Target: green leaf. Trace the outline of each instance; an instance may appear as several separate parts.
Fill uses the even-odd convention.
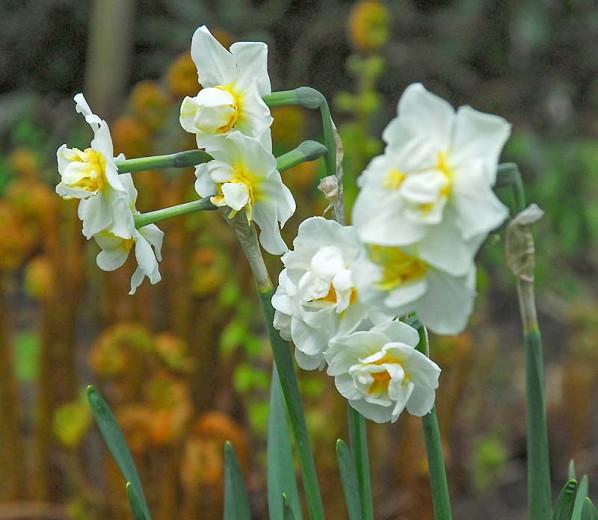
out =
[[[444,455],[441,440],[439,426],[435,408],[432,408],[432,410],[422,418],[425,442],[428,461],[430,481],[433,503],[434,514],[436,520],[451,520],[452,516],[450,498],[444,460]]]
[[[571,478],[562,489],[557,500],[554,513],[553,520],[571,520],[577,489],[577,481]]]
[[[598,520],[598,513],[591,500],[588,496],[584,500],[583,505],[582,516],[582,520]]]
[[[348,511],[349,520],[362,520],[363,516],[360,499],[358,481],[353,458],[349,449],[344,441],[339,439],[336,446],[337,457],[346,506]]]
[[[271,300],[274,291],[269,290],[259,293],[261,301],[270,341],[289,417],[290,425],[293,432],[303,479],[303,486],[305,493],[308,510],[311,520],[324,520],[324,511],[314,459],[311,449],[307,427],[290,348],[288,342],[282,339],[273,325],[274,311]]]
[[[568,480],[576,480],[575,464],[573,459],[571,459],[568,466]]]
[[[287,495],[284,493],[282,494],[283,514],[283,520],[296,520],[296,518],[294,514],[288,499]],[[274,518],[276,517],[272,517],[270,518]]]
[[[584,503],[585,498],[587,498],[589,485],[587,475],[584,475],[578,487],[574,503],[573,511],[571,517],[572,520],[582,520],[582,514]]]
[[[545,520],[552,516],[552,503],[548,445],[544,391],[544,374],[541,335],[538,330],[534,329],[525,333],[526,361],[526,389],[527,411],[527,443],[528,477],[529,487],[528,492],[530,520]]]
[[[119,427],[108,405],[99,393],[90,385],[87,389],[87,397],[93,414],[99,429],[106,444],[115,461],[126,481],[130,482],[140,502],[145,518],[151,519],[151,517],[136,468],[122,432]]]
[[[300,520],[302,517],[293,459],[290,437],[283,397],[277,370],[273,366],[270,399],[270,404],[268,424],[267,459],[268,497],[269,517],[273,519],[286,518],[283,503],[280,499],[281,495],[285,495],[294,519]]]
[[[224,446],[225,477],[224,488],[224,520],[251,520],[251,515],[248,494],[243,479],[238,461],[233,447],[231,443],[227,441]]]
[[[143,505],[139,497],[135,491],[135,489],[131,482],[127,482],[126,487],[126,491],[130,506],[133,516],[135,520],[148,520],[144,513]]]
[[[365,418],[358,412],[349,405],[347,405],[349,422],[349,435],[351,451],[353,457],[359,489],[359,493],[364,520],[374,520],[370,472],[368,452],[367,431],[367,424]]]

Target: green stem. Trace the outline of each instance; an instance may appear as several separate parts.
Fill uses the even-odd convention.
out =
[[[526,198],[522,178],[518,166],[514,163],[504,163],[498,165],[495,188],[510,188],[513,195],[514,213],[518,213],[524,210],[526,206]]]
[[[544,390],[544,377],[542,343],[540,332],[537,326],[530,323],[530,317],[523,309],[530,308],[529,304],[533,304],[533,285],[519,281],[517,287],[524,326],[526,358],[526,389],[527,411],[527,446],[528,468],[528,492],[529,516],[530,520],[543,520],[552,517],[551,479],[550,474],[548,442]]]
[[[210,197],[170,207],[141,214],[135,215],[135,224],[137,228],[171,218],[199,211],[218,209],[210,202]],[[319,142],[306,140],[293,150],[277,158],[277,169],[282,172],[303,162],[315,160],[327,153],[326,148]],[[157,156],[130,160],[119,163],[119,172],[122,173],[120,164],[127,163],[123,168],[130,168],[125,171],[139,171],[146,168],[140,166],[137,170],[135,165],[131,166],[131,162],[137,161],[136,165],[147,164],[167,164],[163,159],[179,156],[177,164],[181,165],[184,161],[194,160],[198,157],[191,152],[181,152],[167,156]],[[172,161],[163,167],[174,167]],[[210,160],[212,158],[203,152],[199,152]],[[181,160],[181,153],[186,159]]]
[[[528,269],[524,274],[516,274],[518,300],[523,328],[525,348],[526,398],[527,408],[527,460],[528,482],[528,507],[530,520],[543,520],[552,517],[552,508],[551,485],[545,397],[544,392],[544,374],[542,341],[538,323],[535,301],[533,269],[534,259],[533,234],[528,230],[526,248],[523,252],[528,259]],[[526,208],[526,198],[521,174],[516,164],[507,163],[499,165],[497,179],[497,187],[506,187],[512,190],[515,217]],[[509,232],[516,233],[508,225],[507,230],[507,243],[509,243]]]
[[[314,460],[311,448],[297,380],[291,355],[291,351],[288,342],[282,339],[273,325],[274,311],[271,302],[273,290],[259,292],[273,354],[288,412],[291,425],[294,435],[300,463],[309,516],[313,520],[324,520],[324,510],[319,488],[319,484]]]
[[[118,173],[129,173],[159,169],[172,168],[182,168],[194,166],[212,160],[211,156],[202,150],[189,150],[179,152],[172,154],[146,157],[123,160],[116,163],[118,169]]]
[[[426,447],[428,460],[430,480],[433,500],[434,516],[436,520],[450,520],[452,517],[449,492],[444,462],[444,458],[438,422],[435,407],[422,419]]]
[[[294,149],[278,157],[276,161],[277,163],[277,169],[281,172],[285,171],[301,163],[315,160],[327,154],[327,148],[317,141],[306,140]]]
[[[217,208],[212,203],[209,198],[205,198],[154,211],[139,214],[135,216],[135,225],[138,229],[144,226],[162,221],[174,217],[205,210],[214,210]]]
[[[323,128],[323,139],[328,152],[325,158],[327,175],[336,175],[336,148],[334,136],[333,126],[328,103],[323,94],[316,90],[310,87],[300,87],[294,90],[275,92],[264,97],[265,102],[270,108],[284,106],[295,105],[310,109],[316,109],[320,111]]]
[[[349,436],[352,455],[356,471],[362,512],[364,520],[373,520],[374,518],[369,459],[368,452],[367,429],[367,424],[365,418],[354,409],[348,405]]]

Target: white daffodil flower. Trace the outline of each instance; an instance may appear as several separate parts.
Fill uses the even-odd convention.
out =
[[[398,321],[394,321],[367,331],[359,331],[333,340],[330,348],[326,354],[329,375],[334,376],[337,389],[348,401],[351,406],[365,417],[377,423],[395,422],[404,409],[414,416],[423,416],[430,412],[434,404],[436,390],[441,370],[436,364],[423,354],[415,349],[419,339],[417,331],[406,324]]]
[[[386,128],[383,137],[387,144],[385,153],[372,161],[359,180],[361,188],[353,210],[353,223],[360,237],[364,242],[387,246],[403,246],[417,243],[422,257],[444,263],[441,268],[456,276],[463,275],[470,269],[473,258],[488,233],[500,225],[509,212],[493,193],[499,155],[510,132],[510,126],[506,120],[497,116],[479,112],[467,106],[455,110],[444,100],[430,93],[420,84],[413,84],[406,89],[399,102],[398,115]]]
[[[354,263],[360,255],[361,247],[353,228],[319,217],[311,217],[300,224],[298,234],[293,243],[295,249],[284,254],[282,258],[285,268],[280,274],[278,287],[272,299],[272,303],[275,310],[274,326],[285,340],[294,341],[297,363],[303,368],[309,370],[323,367],[325,363],[324,353],[333,337],[353,331],[367,316],[365,307],[360,300],[354,284],[352,271]]]
[[[423,259],[414,247],[408,248],[368,245],[365,252],[353,268],[355,282],[361,298],[365,303],[386,313],[395,316],[416,312],[418,319],[433,332],[444,335],[457,334],[463,330],[472,311],[475,297],[475,266],[472,264],[468,272],[460,276],[455,276],[437,268]]]
[[[58,170],[61,176],[61,181],[56,188],[56,192],[65,199],[77,198],[81,200],[78,210],[79,217],[83,223],[83,235],[88,238],[109,227],[115,235],[122,238],[131,238],[134,227],[127,199],[127,192],[118,173],[113,152],[112,140],[107,123],[92,112],[83,95],[79,93],[74,97],[77,112],[81,113],[93,130],[94,136],[90,147],[82,151],[76,148],[68,148],[65,143],[57,151]]]
[[[96,257],[96,262],[99,268],[105,271],[114,271],[124,264],[133,248],[138,265],[131,278],[131,288],[129,294],[134,294],[144,278],[148,277],[152,285],[157,283],[162,279],[159,270],[159,261],[161,261],[161,250],[164,234],[154,223],[137,229],[133,228],[130,233],[130,238],[123,238],[115,234],[112,229],[108,228],[97,233],[93,237],[102,250]],[[138,212],[135,208],[137,193],[130,174],[122,174],[121,178],[127,194],[128,206],[132,221]]]
[[[282,182],[280,174],[276,168],[276,159],[258,140],[237,132],[222,137],[218,148],[210,150],[214,160],[198,165],[195,172],[197,177],[195,188],[200,197],[209,197],[215,206],[231,208],[230,217],[234,216],[239,212],[244,212],[248,222],[254,221],[260,229],[259,239],[265,250],[272,254],[281,254],[288,250],[279,231],[285,223],[294,213],[296,206],[291,192]]]
[[[270,139],[269,128],[272,122],[271,112],[261,97],[271,93],[271,87],[267,69],[267,45],[260,42],[238,42],[233,44],[228,51],[215,39],[206,27],[202,26],[196,30],[193,36],[191,50],[192,58],[197,68],[199,82],[203,87],[195,97],[186,97],[182,102],[180,114],[180,124],[188,132],[196,134],[197,143],[200,148],[211,148],[209,144],[214,144],[214,137],[226,134],[236,130],[253,137]]]

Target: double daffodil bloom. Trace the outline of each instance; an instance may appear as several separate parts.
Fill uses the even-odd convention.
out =
[[[267,45],[260,42],[238,42],[233,44],[228,51],[215,39],[206,27],[202,25],[193,35],[191,50],[192,58],[197,68],[199,82],[203,87],[195,97],[186,97],[181,105],[180,124],[188,132],[196,134],[198,147],[210,150],[215,137],[225,135],[235,130],[258,139],[270,139],[269,128],[272,122],[271,112],[261,98],[272,92],[267,69]]]
[[[353,270],[357,289],[363,302],[388,314],[397,316],[415,312],[420,321],[432,331],[439,334],[457,334],[463,330],[472,311],[475,297],[475,266],[471,264],[470,269],[462,275],[456,276],[439,269],[422,258],[414,247],[404,248],[388,246],[366,245],[365,252],[356,263]]]
[[[282,254],[288,249],[281,236],[280,230],[295,211],[295,202],[289,189],[283,184],[280,174],[276,168],[276,160],[270,151],[256,139],[244,135],[239,132],[234,132],[221,138],[217,148],[210,151],[214,160],[198,165],[195,172],[197,177],[195,188],[200,197],[208,197],[217,206],[230,208],[229,217],[234,217],[237,213],[243,212],[249,223],[255,222],[260,229],[259,239],[265,250],[272,254]]]
[[[111,228],[104,229],[93,236],[96,242],[102,250],[96,257],[96,262],[99,268],[105,271],[114,271],[124,264],[133,248],[138,265],[131,278],[131,288],[129,294],[133,295],[145,277],[149,278],[151,284],[156,284],[162,279],[159,270],[159,261],[161,261],[161,250],[164,234],[154,223],[138,229],[132,228],[130,232],[130,238],[123,238],[115,234]],[[139,212],[135,208],[137,193],[130,174],[122,174],[121,179],[127,195],[127,202],[131,219]]]
[[[509,212],[491,190],[495,182],[499,154],[510,133],[510,125],[500,117],[479,112],[469,107],[461,107],[456,111],[445,101],[429,92],[420,84],[413,84],[406,89],[399,103],[397,116],[384,131],[383,137],[387,144],[385,153],[372,161],[359,180],[361,188],[353,210],[353,222],[361,239],[367,243],[389,246],[404,246],[417,243],[421,256],[429,261],[435,259],[442,269],[455,276],[461,276],[469,271],[475,254],[488,233],[503,222]]]
[[[436,364],[423,354],[415,349],[419,339],[417,331],[406,324],[398,321],[393,321],[382,326],[373,328],[368,331],[360,331],[332,340],[330,348],[326,353],[328,365],[328,374],[335,377],[335,385],[342,396],[346,398],[351,406],[365,417],[377,423],[395,422],[404,409],[414,416],[424,416],[432,409],[441,370]]]
[[[294,342],[297,362],[302,368],[310,370],[323,367],[325,363],[324,354],[333,337],[351,332],[367,318],[366,309],[361,302],[353,280],[353,266],[360,254],[361,246],[353,229],[320,217],[311,217],[300,224],[298,234],[293,243],[295,249],[284,254],[282,258],[285,268],[280,274],[279,285],[272,299],[275,310],[274,325],[284,339]]]
[[[56,192],[65,199],[81,199],[78,210],[79,216],[83,223],[83,234],[88,238],[109,227],[115,235],[124,238],[131,238],[134,227],[133,218],[129,209],[127,192],[119,175],[113,155],[113,143],[107,123],[92,112],[83,95],[79,93],[74,97],[77,112],[81,113],[93,130],[94,136],[90,147],[83,150],[67,147],[65,143],[57,151],[58,170],[62,181],[56,186]]]

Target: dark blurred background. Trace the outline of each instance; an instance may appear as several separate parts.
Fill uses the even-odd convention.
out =
[[[196,94],[199,88],[189,49],[193,30],[206,23],[224,45],[241,40],[267,41],[273,90],[309,85],[321,90],[331,102],[334,119],[344,139],[347,205],[355,198],[355,180],[371,157],[381,152],[380,132],[394,115],[400,93],[415,80],[456,105],[466,104],[507,117],[514,129],[502,159],[520,164],[529,197],[547,212],[536,231],[538,304],[545,341],[546,381],[554,491],[565,481],[567,461],[575,457],[578,471],[598,480],[598,344],[598,142],[598,4],[591,0],[421,0],[415,1],[251,0],[2,0],[0,12],[0,519],[74,519],[129,518],[123,484],[95,430],[82,391],[93,382],[110,401],[133,449],[155,519],[214,519],[222,517],[222,443],[229,438],[239,452],[257,518],[266,518],[265,447],[270,356],[249,272],[226,225],[214,214],[203,214],[166,222],[162,282],[127,296],[132,263],[111,274],[95,268],[96,245],[83,240],[74,202],[61,201],[52,191],[58,180],[54,151],[64,142],[85,148],[91,134],[74,110],[72,95],[83,90],[94,111],[110,121],[116,151],[132,157],[191,149],[195,142],[178,127],[178,109],[183,96]],[[504,262],[501,232],[490,237],[480,256],[478,305],[467,332],[454,338],[432,338],[432,353],[443,369],[438,401],[456,519],[525,519],[525,413],[523,397],[523,352],[514,284]],[[432,519],[426,463],[420,421],[404,415],[396,425],[369,427],[377,519]],[[301,381],[329,518],[345,518],[334,450],[336,437],[346,437],[344,405],[326,374],[301,373]],[[140,210],[145,211],[194,199],[192,170],[137,173]],[[285,233],[289,244],[301,219],[325,210],[316,188],[323,166],[310,162],[284,174],[299,206]],[[273,134],[277,155],[320,133],[317,116],[292,107],[274,110]],[[268,258],[274,276],[281,267],[277,258]]]

